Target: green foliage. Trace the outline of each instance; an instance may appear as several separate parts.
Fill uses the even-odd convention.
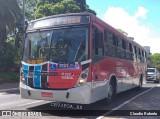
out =
[[[13,51],[15,51],[14,47],[10,42],[10,41],[6,42],[2,45],[4,46],[0,46],[0,67],[3,67],[1,68],[6,69],[10,67],[13,67],[14,63],[15,52]]]
[[[35,16],[36,18],[40,18],[46,16],[56,15],[58,14],[67,13],[72,10],[74,12],[80,12],[80,9],[76,4],[74,0],[63,0],[60,2],[55,1],[57,0],[43,0],[45,1],[39,0],[39,2],[37,4],[37,8]]]
[[[19,7],[16,0],[0,0],[0,45],[7,39],[8,31],[11,34],[15,32],[16,25],[16,21],[21,21],[22,17],[22,15]]]
[[[12,68],[12,67],[19,66],[20,64],[20,60],[21,56],[20,58],[21,54],[20,49],[21,48],[17,49],[14,47],[14,38],[12,38],[8,39],[8,40],[4,42],[3,46],[0,46],[0,70],[8,70]]]
[[[25,0],[25,16],[28,21],[35,19],[34,16],[35,12],[34,11],[38,0]],[[23,8],[23,0],[17,0],[19,7],[20,5],[21,11]]]
[[[87,11],[96,14],[95,11],[91,10],[88,7],[87,9],[88,5],[87,7],[85,0],[38,0],[36,7],[35,14],[35,18],[39,18],[47,16],[55,15],[59,14],[72,13],[78,13]]]
[[[160,53],[156,53],[154,54],[149,57],[152,63],[153,63],[152,66],[152,67],[156,67],[160,72]]]
[[[156,53],[150,56],[150,58],[152,63],[156,64],[160,64],[160,53]]]
[[[0,83],[6,82],[5,83],[7,82],[10,83],[14,83],[19,81],[19,74],[11,72],[0,72]]]

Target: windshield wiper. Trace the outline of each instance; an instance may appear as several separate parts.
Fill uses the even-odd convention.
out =
[[[40,38],[40,39],[42,42],[45,41],[44,46],[44,51],[46,46],[47,48],[47,37],[43,37],[42,33],[39,31],[38,31]],[[39,56],[39,58],[44,60],[45,58]],[[47,61],[47,56],[46,59]]]
[[[54,31],[53,29],[50,42],[49,50],[49,54],[48,59],[50,61],[51,47],[52,47],[53,37],[52,39]]]
[[[64,40],[64,36],[68,30],[69,30],[73,27],[72,26],[68,26],[61,35],[62,38],[59,40],[63,41]],[[53,29],[52,34],[49,48],[49,59],[47,60],[50,60],[51,49],[53,41],[53,35],[54,31]],[[57,38],[59,39],[60,36],[58,34]]]

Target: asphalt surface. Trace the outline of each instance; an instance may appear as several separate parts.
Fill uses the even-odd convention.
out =
[[[8,110],[29,111],[35,111],[42,112],[42,114],[47,116],[37,117],[30,117],[38,119],[41,118],[43,119],[54,118],[58,119],[61,118],[69,119],[74,118],[81,118],[86,119],[97,118],[101,119],[102,118],[106,119],[111,118],[137,118],[141,119],[142,118],[146,118],[147,117],[146,116],[119,116],[113,116],[113,115],[115,111],[113,110],[123,110],[123,112],[120,112],[124,114],[125,110],[132,110],[130,111],[137,110],[160,110],[160,102],[159,104],[160,98],[160,89],[159,84],[155,84],[151,82],[148,82],[150,83],[146,83],[143,87],[142,90],[138,91],[137,90],[136,88],[128,91],[126,91],[117,95],[111,104],[107,105],[104,100],[102,100],[90,105],[80,105],[72,104],[58,103],[46,101],[38,100],[21,99],[20,95],[19,94],[18,84],[4,84],[0,85],[0,110]],[[152,118],[150,119],[159,118],[156,116],[147,116],[148,119]],[[79,107],[76,111],[71,108],[72,107],[76,107],[77,109],[77,105]],[[7,118],[5,119],[12,118],[18,118],[16,117],[0,117],[1,118]],[[81,111],[82,108],[85,111]],[[25,118],[23,117],[18,117],[21,118]]]
[[[0,90],[10,89],[13,88],[11,89],[15,88],[19,88],[19,83],[2,83],[4,84],[0,84]]]

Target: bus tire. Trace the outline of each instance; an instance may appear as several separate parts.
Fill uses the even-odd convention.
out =
[[[142,88],[143,82],[143,75],[141,75],[139,79],[139,84],[137,88],[139,90],[143,89]]]
[[[116,82],[113,80],[112,79],[109,85],[108,94],[106,95],[108,95],[106,99],[106,103],[109,104],[111,103],[116,94]]]

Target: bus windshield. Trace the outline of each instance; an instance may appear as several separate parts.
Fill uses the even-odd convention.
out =
[[[25,42],[24,51],[23,61],[26,62],[28,62],[32,60],[39,60],[57,62],[55,63],[62,62],[79,62],[84,61],[88,59],[88,28],[86,27],[69,27],[61,29],[56,29],[45,31],[40,31],[29,33],[27,34]]]

